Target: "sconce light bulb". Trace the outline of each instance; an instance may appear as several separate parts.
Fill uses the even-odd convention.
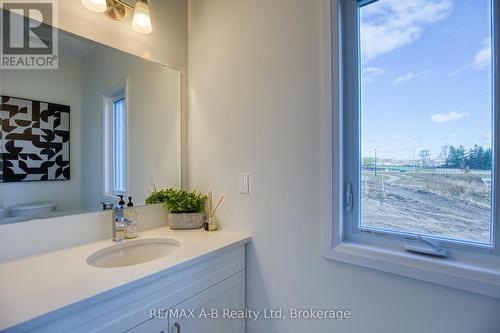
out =
[[[105,12],[107,8],[106,1],[107,0],[81,0],[81,3],[88,9],[95,12]]]
[[[137,32],[146,34],[151,32],[152,28],[150,12],[149,7],[146,0],[138,0],[135,5],[135,7],[132,24],[132,28]]]

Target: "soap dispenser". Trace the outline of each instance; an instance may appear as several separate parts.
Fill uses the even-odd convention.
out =
[[[120,199],[118,205],[122,207],[125,207],[125,201],[123,199],[124,195],[118,195],[118,196]]]
[[[125,228],[125,238],[129,239],[138,237],[137,236],[137,213],[134,207],[132,200],[132,196],[129,196],[128,199],[129,201],[126,208],[124,210],[124,218],[127,220]]]

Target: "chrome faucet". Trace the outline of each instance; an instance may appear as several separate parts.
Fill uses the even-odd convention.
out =
[[[124,218],[124,207],[121,205],[114,205],[113,208],[113,218],[112,227],[113,241],[118,242],[120,242],[124,240],[125,236],[125,229],[127,224],[131,223],[132,222]]]
[[[101,201],[100,203],[102,206],[102,210],[105,211],[105,210],[109,210],[113,209],[113,204],[108,202]]]

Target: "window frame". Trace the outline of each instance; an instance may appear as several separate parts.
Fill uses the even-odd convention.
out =
[[[126,195],[130,185],[129,178],[129,102],[127,85],[125,83],[121,88],[115,89],[103,96],[103,182],[103,200],[108,201],[115,201],[118,195]],[[115,191],[115,176],[114,125],[114,112],[115,102],[121,100],[125,100],[125,158],[126,162],[125,169],[125,176],[126,180],[125,191]]]
[[[126,101],[124,93],[121,93],[113,98],[112,105],[112,124],[113,130],[112,134],[113,139],[112,143],[113,155],[113,193],[118,194],[126,194],[127,190],[126,178],[127,174],[127,167],[126,162],[127,158],[126,147],[127,149],[126,139],[127,135],[126,130],[127,121],[126,120],[127,114]],[[123,152],[121,150],[123,149],[117,149],[117,144],[116,140],[117,136],[117,104],[123,102],[124,113],[122,121],[123,121],[123,128],[125,139]],[[125,189],[117,189],[119,186],[116,184],[119,183],[116,178],[122,178],[124,177],[118,177],[119,172],[123,172],[125,177],[124,184]],[[124,157],[125,163],[121,167],[117,167],[117,159],[124,156],[119,156],[123,153],[125,155]],[[117,172],[118,169],[122,169],[118,172]]]
[[[350,129],[344,133],[344,143],[350,149],[344,149],[344,183],[348,192],[352,188],[353,205],[351,209],[344,212],[344,227],[349,238],[364,242],[376,243],[378,237],[380,241],[392,240],[397,241],[408,241],[416,238],[416,233],[365,227],[361,227],[361,171],[360,167],[361,111],[361,65],[359,19],[359,9],[364,6],[369,5],[380,0],[360,0],[356,1],[345,1],[347,5],[343,9],[343,15],[351,19],[343,21],[343,41],[345,62],[344,75],[355,76],[358,80],[351,80],[345,88],[344,93],[344,100],[348,102],[344,106],[344,128]],[[495,201],[498,186],[496,182],[498,169],[494,162],[497,152],[497,139],[495,135],[492,143],[494,151],[493,156],[492,184],[491,203],[492,207],[491,214],[491,222],[490,244],[462,240],[458,240],[445,237],[422,235],[423,237],[437,243],[448,250],[459,249],[488,253],[495,249],[495,240],[499,239],[496,235],[499,218],[496,213],[497,209]],[[491,119],[493,127],[491,132],[495,134],[498,127],[495,123],[497,110],[495,99],[499,95],[495,93],[496,67],[492,63],[492,86],[493,98],[492,102],[493,114]],[[492,18],[491,27],[491,34],[492,40],[497,39],[499,34],[495,34],[495,19]],[[492,4],[493,13],[495,0],[489,0]],[[357,59],[358,61],[349,61],[349,59]],[[492,47],[493,54],[497,51]]]
[[[354,144],[348,134],[352,132],[345,125],[347,110],[355,108],[357,114],[359,99],[349,91],[356,91],[359,80],[352,80],[353,74],[358,78],[359,64],[348,59],[360,59],[351,55],[357,48],[357,38],[352,38],[352,31],[358,32],[357,24],[357,0],[323,0],[323,51],[322,72],[323,76],[322,153],[322,185],[323,254],[326,258],[405,276],[490,296],[500,298],[500,253],[498,245],[500,241],[499,209],[494,196],[492,204],[493,228],[493,238],[497,240],[497,244],[493,243],[492,247],[474,246],[439,240],[440,244],[445,246],[449,252],[449,256],[444,259],[406,252],[403,247],[404,238],[390,234],[378,235],[353,232],[352,225],[347,223],[345,214],[346,188],[345,184],[347,171],[352,170],[346,162],[345,147]],[[493,7],[492,46],[495,55],[498,49],[500,0],[492,0]],[[500,128],[500,116],[498,116],[499,94],[494,93],[493,134]],[[494,75],[493,80],[493,93],[496,91],[499,74],[499,58],[494,56],[492,66]],[[500,193],[500,182],[496,182],[500,168],[494,162],[495,167],[492,174],[493,194]],[[494,158],[499,155],[499,137],[494,135]],[[378,0],[365,0],[360,3],[365,5]],[[350,22],[351,28],[345,23]]]

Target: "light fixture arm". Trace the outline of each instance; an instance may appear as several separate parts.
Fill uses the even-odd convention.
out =
[[[135,9],[134,6],[123,0],[113,0],[119,3],[124,6],[133,11]],[[142,2],[146,4],[148,4],[148,1],[146,0],[136,0],[136,2]]]
[[[134,6],[133,6],[126,2],[122,0],[115,0],[113,1],[117,2],[127,8],[133,11],[134,10]]]

